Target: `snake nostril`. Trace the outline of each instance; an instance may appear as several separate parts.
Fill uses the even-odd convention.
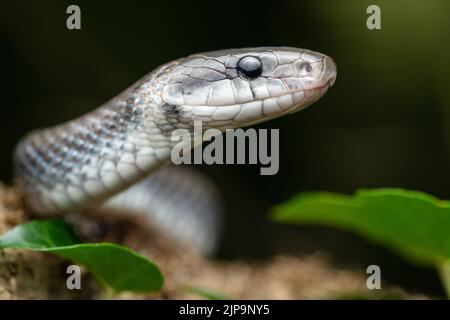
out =
[[[308,72],[308,73],[312,71],[312,67],[310,63],[306,62],[304,67],[306,72]]]

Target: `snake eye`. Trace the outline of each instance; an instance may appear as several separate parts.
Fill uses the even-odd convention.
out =
[[[249,79],[253,79],[261,75],[262,71],[262,64],[260,60],[256,57],[252,56],[244,56],[238,61],[237,65],[237,69],[238,73],[245,77]]]

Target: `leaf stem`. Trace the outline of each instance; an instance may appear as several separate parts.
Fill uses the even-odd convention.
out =
[[[446,290],[447,299],[450,299],[450,261],[446,261],[438,266],[438,268],[441,280],[444,287],[445,292]]]

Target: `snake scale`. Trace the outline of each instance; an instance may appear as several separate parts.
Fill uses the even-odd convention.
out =
[[[233,49],[196,54],[170,62],[157,68],[120,94],[91,112],[74,120],[54,127],[33,132],[20,141],[16,149],[14,160],[15,180],[23,192],[28,206],[34,212],[41,215],[50,215],[115,203],[153,211],[152,217],[184,241],[195,243],[202,251],[209,251],[215,231],[209,227],[215,223],[208,211],[215,210],[213,191],[208,182],[183,170],[164,169],[162,165],[169,162],[172,148],[171,136],[175,129],[185,129],[193,131],[194,121],[202,121],[203,129],[216,128],[222,131],[229,128],[240,128],[265,121],[298,111],[318,100],[336,80],[336,66],[332,59],[323,54],[313,51],[288,47],[259,47],[257,48]],[[188,205],[185,200],[192,194],[197,194]],[[143,205],[139,205],[139,198],[146,198]],[[183,196],[177,198],[176,194],[180,188]],[[175,223],[179,225],[178,229],[173,227]],[[150,179],[142,180],[151,174]]]

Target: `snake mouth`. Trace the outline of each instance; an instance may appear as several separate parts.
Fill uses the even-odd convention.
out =
[[[326,93],[328,89],[334,85],[335,79],[334,77],[324,84],[320,86],[318,86],[314,88],[303,90],[301,91],[303,92],[305,97],[303,101],[299,101],[299,103],[294,105],[290,108],[283,112],[282,115],[295,113],[304,109],[314,103],[318,100]]]
[[[248,126],[283,116],[287,114],[295,113],[304,109],[318,100],[325,94],[328,89],[334,82],[334,78],[326,80],[323,84],[311,88],[298,90],[291,90],[279,95],[251,101],[240,104],[229,105],[225,106],[209,106],[189,107],[185,110],[190,114],[193,114],[194,120],[202,121],[205,125],[204,128],[213,127],[220,129],[225,129]]]
[[[322,97],[333,83],[332,81],[329,81],[324,84],[313,88],[291,91],[278,96],[257,100],[242,105],[242,111],[234,118],[235,124],[231,127],[248,126],[260,123],[272,119],[278,118],[287,114],[295,113],[300,111],[311,105]],[[253,114],[253,119],[250,118]]]
[[[283,115],[297,112],[302,110],[315,102],[320,99],[335,82],[335,77],[322,84],[318,86],[306,89],[297,90],[293,90],[277,96],[258,100],[262,102],[263,106],[263,115],[266,116],[264,112],[264,103],[269,100],[274,98],[279,100],[291,98],[293,103],[291,105],[287,105],[279,104],[281,111],[277,116],[277,114],[272,117],[268,113],[267,115],[268,117],[261,120],[265,120],[270,117],[270,118],[275,118]]]

